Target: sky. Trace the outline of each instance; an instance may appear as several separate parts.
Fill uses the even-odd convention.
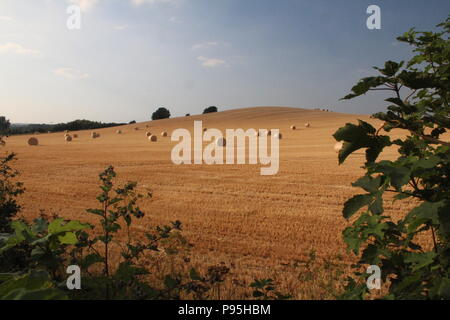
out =
[[[377,92],[349,101],[339,101],[360,78],[376,74],[371,66],[381,66],[387,60],[405,60],[411,56],[410,47],[394,39],[413,26],[420,30],[431,30],[450,13],[450,0],[387,0],[383,1],[347,0],[152,0],[0,0],[0,113],[15,123],[55,123],[83,119],[107,122],[147,121],[158,107],[163,106],[170,110],[173,117],[200,113],[208,106],[215,105],[221,110],[258,106],[285,106],[305,108],[327,108],[338,112],[368,114],[383,110],[385,95]],[[366,25],[368,5],[378,5],[381,10],[381,30],[369,30]],[[81,30],[69,30],[67,7],[74,4],[81,8]]]

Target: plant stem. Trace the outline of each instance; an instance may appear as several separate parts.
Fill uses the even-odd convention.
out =
[[[431,228],[432,236],[434,247],[434,249],[436,253],[438,252],[436,239],[434,229],[432,225]]]

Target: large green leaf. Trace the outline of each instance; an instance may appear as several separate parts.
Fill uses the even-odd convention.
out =
[[[438,213],[441,208],[445,207],[445,201],[441,201],[439,202],[424,202],[410,211],[406,217],[405,221],[408,225],[408,231],[412,232],[416,231],[419,226],[423,224],[430,223],[434,225],[439,225]]]
[[[71,232],[83,230],[89,228],[90,226],[89,224],[85,224],[80,222],[76,220],[72,220],[66,223],[65,224],[64,219],[60,218],[54,220],[49,224],[48,229],[48,233],[51,234],[55,234],[63,232],[67,232],[71,231]]]
[[[371,202],[372,198],[372,196],[367,194],[359,194],[361,195],[356,195],[350,199],[345,202],[343,210],[343,216],[347,219],[348,219],[363,207],[367,205]]]
[[[356,182],[352,183],[352,186],[356,187],[360,187],[366,191],[370,193],[376,192],[380,186],[381,184],[381,176],[374,178],[368,175],[365,175],[357,180]]]

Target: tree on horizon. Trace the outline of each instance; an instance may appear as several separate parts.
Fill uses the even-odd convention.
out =
[[[170,118],[171,115],[169,110],[164,107],[159,107],[152,115],[152,120],[156,120]]]

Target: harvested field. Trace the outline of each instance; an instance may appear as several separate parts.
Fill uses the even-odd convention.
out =
[[[141,191],[152,190],[154,200],[142,202],[141,207],[147,216],[138,222],[134,232],[141,233],[148,228],[178,220],[182,221],[185,237],[192,243],[191,262],[200,268],[223,262],[232,269],[230,280],[224,284],[224,298],[249,298],[248,284],[256,278],[274,278],[280,291],[289,292],[299,299],[331,298],[333,276],[329,275],[333,268],[344,268],[352,262],[352,256],[346,253],[340,234],[347,224],[340,212],[346,199],[359,191],[349,184],[363,174],[364,152],[359,152],[351,156],[344,165],[338,166],[332,134],[346,123],[361,119],[379,126],[378,122],[365,115],[355,115],[282,107],[256,107],[210,114],[161,120],[151,122],[152,132],[168,131],[168,137],[151,144],[142,132],[134,129],[136,125],[128,125],[117,128],[99,129],[101,139],[92,139],[89,132],[70,132],[80,137],[67,144],[59,133],[40,135],[38,147],[30,147],[27,143],[30,136],[8,137],[6,147],[1,149],[17,152],[19,158],[17,165],[27,191],[21,199],[24,209],[22,214],[29,218],[36,217],[41,209],[49,213],[57,212],[65,218],[92,221],[92,217],[85,212],[86,208],[97,207],[95,197],[98,192],[98,173],[111,164],[116,168],[119,181],[138,181]],[[261,165],[174,165],[170,158],[171,150],[176,143],[170,140],[171,132],[179,127],[193,131],[193,120],[203,120],[203,127],[222,129],[231,128],[278,129],[284,134],[280,144],[280,170],[275,176],[260,176]],[[386,201],[385,206],[388,213],[403,212],[408,209],[405,204]],[[314,263],[305,268],[305,263],[312,260],[311,255],[315,255]],[[389,149],[382,157],[387,158],[394,156]],[[289,130],[293,123],[298,124],[297,130]],[[138,123],[143,128],[150,123]],[[304,127],[305,122],[311,124],[309,128]],[[120,129],[123,135],[115,134]]]

